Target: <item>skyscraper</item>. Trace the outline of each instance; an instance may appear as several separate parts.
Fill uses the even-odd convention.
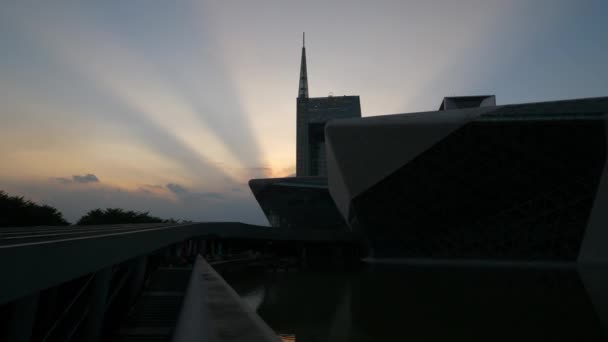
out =
[[[326,176],[327,172],[325,152],[325,138],[324,129],[327,122],[332,119],[361,117],[361,112],[359,96],[336,96],[309,98],[305,42],[303,34],[303,41],[297,107],[297,135],[296,158],[296,173],[297,177],[308,176]]]
[[[361,117],[360,105],[358,96],[309,98],[306,57],[306,53],[303,35],[303,41],[297,104],[297,156],[296,177],[257,179],[250,179],[249,185],[254,195],[272,226],[287,229],[342,230],[348,229],[345,219],[341,215],[328,191],[326,159],[325,154],[325,125],[330,119],[339,118],[356,118]]]

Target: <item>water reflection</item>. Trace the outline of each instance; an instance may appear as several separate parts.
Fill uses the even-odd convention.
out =
[[[295,335],[289,334],[279,334],[281,341],[286,342],[296,342]]]
[[[358,272],[319,272],[267,273],[234,283],[235,288],[250,301],[264,320],[286,341],[368,341],[391,340],[435,341],[449,339],[476,341],[544,341],[603,341],[608,307],[608,272],[602,269],[581,270],[567,269],[459,268],[423,267],[386,265]]]

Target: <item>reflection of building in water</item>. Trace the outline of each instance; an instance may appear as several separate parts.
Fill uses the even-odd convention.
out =
[[[603,268],[581,269],[562,267],[545,268],[473,267],[394,265],[377,265],[373,268],[356,272],[317,272],[267,273],[258,280],[265,288],[265,297],[258,310],[260,317],[280,335],[294,337],[297,342],[328,341],[357,341],[361,342],[384,341],[441,341],[445,340],[490,341],[605,341],[608,306],[604,290],[608,284],[608,275]]]
[[[257,279],[264,284],[265,290],[264,300],[257,311],[261,318],[266,322],[286,341],[310,342],[317,341],[349,341],[348,336],[351,330],[351,299],[350,279],[342,273],[336,272],[327,273],[321,272],[297,272],[268,273]]]
[[[279,338],[280,338],[282,342],[295,342],[296,340],[296,336],[292,334],[279,334]]]
[[[327,176],[327,171],[325,153],[325,136],[324,131],[325,125],[330,119],[351,118],[361,117],[360,101],[358,96],[346,96],[309,98],[308,92],[307,71],[305,49],[303,45],[300,75],[300,81],[297,102],[297,122],[296,173],[298,177],[305,176]]]
[[[263,303],[265,295],[265,290],[264,286],[258,286],[245,293],[241,293],[241,297],[251,310],[257,311],[261,304]]]

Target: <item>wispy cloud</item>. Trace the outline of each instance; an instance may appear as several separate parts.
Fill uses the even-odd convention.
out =
[[[246,175],[243,177],[248,179],[255,178],[265,178],[284,177],[288,177],[295,176],[295,166],[293,166],[282,168],[275,168],[268,166],[259,166],[257,167],[252,167],[243,169],[243,173]]]
[[[98,177],[93,174],[86,174],[86,175],[79,176],[81,175],[76,175],[72,176],[72,178],[75,182],[82,183],[92,183],[99,182],[99,181]]]
[[[166,195],[167,190],[165,186],[158,184],[142,184],[144,185],[140,185],[137,189],[137,191],[147,194],[154,195],[161,195],[159,196]]]
[[[83,175],[74,175],[70,178],[61,177],[57,178],[55,178],[56,181],[62,184],[80,183],[81,184],[95,183],[99,183],[100,181],[98,177],[96,175],[92,174],[87,174]]]
[[[273,173],[273,172],[272,168],[268,167],[251,167],[244,170],[249,174],[247,175],[253,178],[261,178],[272,177]]]
[[[170,183],[165,186],[168,190],[182,200],[189,201],[195,201],[218,200],[223,200],[227,198],[227,196],[221,192],[211,191],[193,191],[181,185],[174,183]]]
[[[197,193],[192,194],[192,197],[201,199],[205,200],[223,200],[227,198],[224,194],[217,192],[199,192]]]
[[[189,193],[188,189],[178,184],[172,183],[170,183],[166,185],[167,189],[176,195],[181,196]]]

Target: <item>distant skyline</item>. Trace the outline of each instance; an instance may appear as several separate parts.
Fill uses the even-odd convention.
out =
[[[436,110],[444,96],[496,94],[498,104],[529,102],[608,95],[607,1],[524,0],[400,1],[159,1],[151,0],[79,2],[69,1],[42,2],[7,0],[0,3],[0,155],[0,190],[59,208],[72,223],[90,209],[112,207],[148,211],[155,216],[194,220],[229,220],[263,224],[267,222],[246,185],[249,178],[295,174],[295,125],[302,32],[306,32],[309,96],[360,95],[363,116]]]

